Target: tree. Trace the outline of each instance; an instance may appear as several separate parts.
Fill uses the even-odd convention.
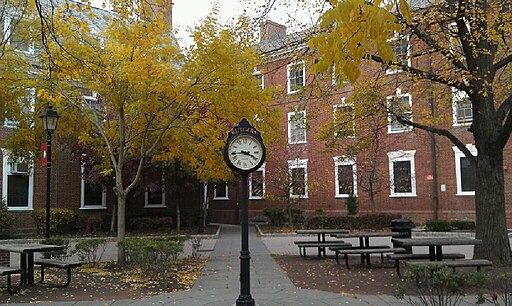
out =
[[[473,113],[473,121],[469,130],[473,135],[479,158],[474,157],[461,140],[441,125],[413,122],[399,113],[395,118],[401,123],[446,137],[469,159],[476,170],[475,208],[476,212],[476,237],[482,239],[483,244],[475,247],[475,256],[489,259],[498,264],[510,262],[511,258],[505,215],[503,160],[503,150],[509,139],[512,128],[511,62],[512,52],[508,43],[512,35],[510,2],[505,0],[491,1],[485,0],[479,1],[455,0],[441,1],[425,1],[413,6],[402,0],[389,2],[356,0],[334,1],[321,17],[320,33],[310,41],[310,46],[318,52],[320,58],[316,66],[317,71],[327,71],[335,63],[336,75],[354,82],[361,73],[362,67],[368,62],[378,63],[403,72],[397,78],[398,82],[406,80],[422,80],[443,86],[447,92],[454,88],[466,94],[471,102]],[[406,37],[414,48],[409,53],[408,60],[402,61],[395,53],[389,40],[396,32],[397,38]]]
[[[151,161],[180,162],[190,168],[198,178],[227,177],[231,174],[222,161],[221,149],[230,126],[242,117],[255,118],[257,114],[266,120],[257,124],[262,131],[272,131],[272,112],[268,106],[269,96],[268,91],[259,90],[252,71],[260,59],[252,48],[246,27],[242,21],[236,29],[222,28],[213,16],[194,32],[197,46],[186,55],[179,50],[173,38],[166,15],[170,3],[121,1],[115,3],[115,13],[92,9],[89,4],[67,3],[60,7],[38,5],[45,36],[43,42],[47,52],[41,53],[38,68],[47,85],[39,90],[36,110],[40,111],[44,104],[51,103],[63,114],[56,137],[68,141],[76,141],[94,151],[94,155],[103,157],[99,166],[104,176],[111,176],[115,179],[114,189],[117,199],[117,241],[122,242],[125,237],[125,200],[140,180],[144,165]],[[37,125],[18,130],[26,134],[37,133]],[[124,248],[118,247],[118,263],[125,263]],[[135,171],[126,171],[128,166],[135,163]],[[34,141],[29,149],[33,151],[36,146]]]

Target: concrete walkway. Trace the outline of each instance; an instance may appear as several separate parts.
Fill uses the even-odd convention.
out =
[[[234,305],[240,293],[239,269],[240,265],[239,255],[241,242],[240,227],[222,225],[220,235],[200,277],[191,290],[187,291],[160,295],[145,299],[137,300],[107,301],[58,302],[48,303],[33,303],[25,305],[54,305],[58,306],[71,305],[165,305],[198,306],[204,305],[213,306],[225,306]],[[251,225],[250,230],[249,247],[252,257],[250,262],[251,276],[251,294],[257,305],[268,306],[287,305],[285,306],[308,305],[373,305],[377,306],[398,305],[404,305],[404,303],[391,296],[342,296],[338,294],[313,290],[300,289],[294,286],[272,257],[266,245],[256,234],[255,228]],[[460,305],[475,305],[468,300]]]

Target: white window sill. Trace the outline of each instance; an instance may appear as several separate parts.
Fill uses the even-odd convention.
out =
[[[223,200],[229,200],[229,198],[225,197],[216,197],[218,198],[213,198],[214,201]]]
[[[456,196],[475,196],[475,192],[459,192],[461,193],[457,193]]]
[[[349,194],[342,194],[338,195],[335,195],[335,198],[348,198],[349,196]]]
[[[249,199],[252,200],[261,200],[264,198],[260,196],[250,196]]]
[[[78,208],[81,210],[104,210],[108,208],[106,206],[102,206],[98,205],[99,206],[86,206]]]
[[[405,193],[403,194],[390,194],[389,197],[392,198],[398,198],[413,197],[417,197],[417,194],[415,193]]]
[[[305,144],[308,142],[306,141],[301,141],[297,142],[289,142],[287,143],[291,145],[300,144]]]
[[[31,211],[35,210],[33,208],[25,207],[8,207],[7,210],[10,211]]]
[[[454,122],[453,127],[462,127],[469,126],[473,123],[471,122],[468,122],[464,123],[455,123]]]
[[[166,208],[166,205],[164,204],[147,204],[143,207],[146,208]]]
[[[389,130],[388,128],[388,134],[394,134],[407,133],[411,131],[413,129],[407,128],[409,129],[395,130]]]
[[[291,198],[296,199],[308,199],[308,195],[290,195]]]

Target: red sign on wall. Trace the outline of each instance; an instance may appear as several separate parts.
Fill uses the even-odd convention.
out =
[[[47,165],[47,154],[48,156],[47,147],[47,143],[42,143],[41,148],[41,163],[42,167],[46,167]]]

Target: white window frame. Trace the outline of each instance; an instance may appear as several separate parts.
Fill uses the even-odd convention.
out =
[[[352,118],[354,119],[352,122],[353,127],[352,128],[352,135],[348,136],[348,138],[355,138],[356,136],[355,116],[354,115],[354,105],[351,103],[346,103],[345,101],[345,97],[341,97],[341,103],[339,104],[333,105],[333,116],[335,117],[338,110],[338,109],[350,107],[352,108]],[[337,136],[337,133],[338,129],[335,123],[334,130],[334,137],[336,140]]]
[[[229,200],[228,187],[228,183],[226,182],[224,182],[225,188],[225,192],[226,196],[223,197],[217,196],[217,185],[215,185],[214,191],[214,195],[213,200]]]
[[[297,111],[289,112],[288,115],[287,119],[288,125],[288,144],[298,144],[307,143],[307,128],[298,127],[297,124],[291,119],[299,113],[301,113],[304,120],[303,124],[306,126],[306,111],[304,110],[300,111],[296,110]],[[292,129],[303,129],[304,131],[304,139],[302,140],[296,141],[292,141]]]
[[[11,24],[13,20],[12,16],[7,15],[4,19],[4,39],[8,44],[12,44],[11,40],[12,30]],[[15,45],[13,49],[17,52],[20,52],[26,54],[31,55],[35,54],[35,50],[34,43],[32,40],[27,44],[28,46],[28,50],[18,50]]]
[[[412,96],[408,93],[402,94],[400,89],[398,87],[395,95],[387,97],[388,115],[388,134],[402,133],[411,131],[413,127],[409,126],[403,126],[402,128],[398,129],[393,128],[392,124],[393,120],[393,116],[389,110],[391,104],[391,100],[394,98],[401,98],[408,97],[408,102],[410,110],[409,113],[410,113],[409,117],[411,121],[413,121],[412,102]]]
[[[460,162],[460,158],[465,157],[466,157],[464,153],[461,151],[455,146],[452,147],[452,148],[454,152],[455,162],[456,181],[457,187],[457,191],[456,195],[459,196],[473,196],[475,195],[475,191],[462,191],[462,182],[461,173]],[[470,151],[473,156],[478,156],[478,151],[474,145],[472,144],[466,144],[466,148]]]
[[[357,195],[357,173],[356,158],[354,157],[352,158],[344,156],[335,156],[337,157],[333,157],[334,162],[335,180],[335,198],[347,198],[351,195],[349,194],[339,193],[339,178],[338,167],[341,166],[352,166],[353,176],[353,193],[356,197]]]
[[[407,50],[406,54],[407,58],[407,66],[411,66],[411,61],[410,50],[411,46],[410,43],[410,39],[408,35],[400,34],[402,33],[397,33],[395,32],[393,37],[387,40],[389,44],[393,44],[395,41],[403,39],[406,41],[407,45]],[[389,75],[396,74],[402,72],[402,70],[400,69],[395,69],[387,68],[385,72],[385,75]],[[394,52],[394,45],[392,45],[392,48]]]
[[[2,153],[3,157],[3,161],[2,186],[2,199],[7,203],[8,195],[8,177],[11,173],[11,166],[13,163],[9,157],[9,151],[5,149],[0,149]],[[28,201],[27,206],[21,207],[8,207],[8,211],[29,211],[33,210],[33,205],[34,179],[33,162],[28,162]]]
[[[91,210],[102,209],[106,209],[106,191],[104,187],[103,189],[101,198],[101,202],[97,205],[86,205],[85,202],[85,192],[86,182],[83,178],[83,173],[85,169],[84,165],[82,163],[81,165],[81,195],[80,206],[80,210]]]
[[[458,107],[458,103],[466,98],[469,99],[469,97],[466,92],[456,89],[458,88],[452,87],[452,94],[453,116],[453,126],[465,126],[470,125],[473,121],[473,117],[471,114],[471,118],[466,117],[459,119],[457,115]],[[471,110],[472,113],[472,105],[470,100]]]
[[[303,168],[304,170],[304,188],[305,190],[304,195],[297,195],[293,194],[293,190],[294,189],[290,188],[289,193],[290,198],[308,198],[308,180],[307,169],[308,159],[297,159],[293,160],[289,160],[288,163],[289,177],[292,178],[292,169]]]
[[[306,78],[305,63],[304,61],[301,61],[297,62],[293,62],[288,64],[287,67],[287,93],[289,94],[293,94],[298,92],[305,86]],[[292,89],[291,87],[290,76],[291,69],[295,68],[295,67],[299,66],[300,64],[302,67],[302,83],[303,85],[297,89],[293,90]]]
[[[165,178],[164,174],[162,174],[161,181],[161,187],[162,191],[161,194],[162,199],[162,203],[152,204],[149,203],[149,191],[146,187],[145,192],[145,203],[144,208],[165,208],[166,206],[166,199],[165,194],[166,196],[165,187]]]
[[[252,186],[253,182],[252,177],[252,173],[251,173],[249,181],[249,199],[262,199],[265,194],[265,187],[266,189],[265,182],[265,164],[263,164],[259,169],[254,172],[262,172],[262,196],[253,195],[252,192]]]
[[[257,78],[261,78],[261,82],[259,82],[258,87],[259,88],[263,90],[265,88],[264,83],[264,75],[261,71],[257,70],[256,69],[253,73],[253,76]]]
[[[389,167],[390,189],[390,197],[417,197],[416,188],[415,161],[415,156],[416,150],[403,151],[401,150],[399,151],[389,152],[387,153],[389,161]],[[411,192],[401,193],[395,192],[394,177],[394,162],[398,162],[401,161],[410,161],[411,181]]]

